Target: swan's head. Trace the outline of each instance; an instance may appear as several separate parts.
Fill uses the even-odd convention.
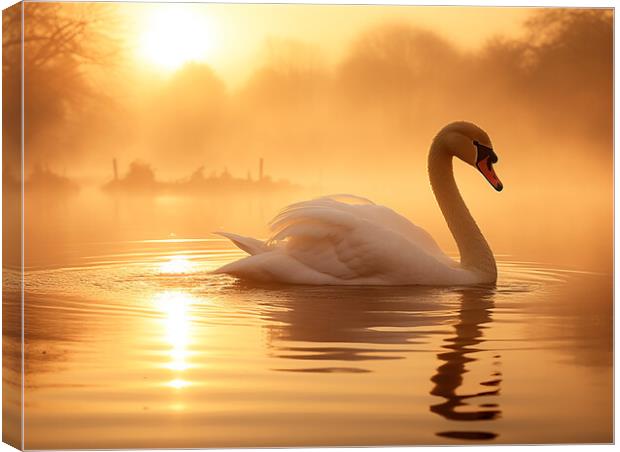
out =
[[[494,171],[493,164],[497,163],[498,158],[494,151],[490,138],[484,130],[472,123],[461,121],[454,122],[444,127],[439,133],[435,139],[436,141],[440,139],[447,150],[466,163],[478,169],[492,186],[498,191],[503,190],[503,185]]]

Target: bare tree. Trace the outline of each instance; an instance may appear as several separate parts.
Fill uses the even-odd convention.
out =
[[[101,99],[103,94],[92,85],[92,73],[98,69],[111,67],[120,53],[120,44],[112,32],[115,23],[113,6],[99,3],[24,3],[23,37],[21,27],[9,26],[20,20],[21,8],[12,8],[5,11],[3,17],[3,75],[7,81],[3,86],[6,109],[12,105],[19,108],[19,98],[21,94],[21,79],[10,75],[20,70],[23,49],[25,138],[33,164],[39,155],[41,140],[49,147],[49,137],[45,137],[45,130],[60,130],[70,116],[74,116],[93,102]]]

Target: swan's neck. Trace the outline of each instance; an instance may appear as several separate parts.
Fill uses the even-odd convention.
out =
[[[495,259],[489,246],[464,202],[459,191],[454,178],[452,161],[453,155],[442,143],[439,136],[433,143],[429,154],[428,165],[430,181],[433,191],[450,230],[458,246],[461,260],[461,266],[465,269],[482,272],[489,281],[495,281],[497,274]]]

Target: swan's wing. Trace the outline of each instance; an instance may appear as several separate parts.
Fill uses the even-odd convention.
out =
[[[371,204],[353,205],[340,202],[330,198],[320,198],[314,200],[295,204],[285,209],[271,222],[272,234],[269,242],[282,248],[283,252],[309,268],[341,280],[376,279],[378,283],[385,279],[395,283],[420,279],[431,280],[437,275],[445,275],[446,264],[404,235],[392,224],[381,225],[380,218],[390,218],[394,224],[394,216],[388,213],[367,212],[359,209],[373,206]]]
[[[411,222],[410,220],[391,209],[380,205],[362,205],[354,207],[358,211],[358,215],[373,223],[390,229],[404,236],[409,240],[429,253],[436,256],[445,257],[445,255],[441,250],[437,243],[427,231]]]
[[[404,236],[410,241],[428,253],[440,259],[450,261],[429,233],[392,209],[376,204],[365,198],[347,194],[339,194],[319,198],[290,205],[278,214],[272,221],[272,225],[295,212],[308,212],[310,208],[319,208],[352,215],[357,218],[365,220],[380,227],[389,229]]]
[[[374,202],[366,198],[360,196],[349,194],[331,194],[333,195],[324,196],[317,199],[324,200],[330,200],[351,205],[375,205]]]

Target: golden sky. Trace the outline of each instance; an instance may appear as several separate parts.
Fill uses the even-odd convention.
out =
[[[463,49],[474,49],[495,35],[519,35],[523,21],[531,12],[532,8],[390,6],[342,5],[262,5],[240,4],[126,4],[118,7],[128,20],[128,45],[135,49],[137,64],[163,72],[172,72],[188,60],[208,63],[232,85],[242,82],[263,54],[270,39],[285,39],[302,42],[315,48],[327,64],[339,59],[349,46],[361,32],[378,25],[388,23],[409,24],[433,30]]]
[[[208,180],[224,173],[240,180],[257,180],[259,159],[265,161],[265,174],[275,181],[283,179],[315,193],[354,193],[391,206],[407,215],[413,214],[432,230],[444,227],[444,243],[452,243],[428,186],[426,160],[429,146],[438,129],[455,120],[473,121],[489,133],[499,159],[498,174],[506,186],[500,197],[490,191],[478,173],[456,165],[458,184],[482,224],[496,224],[491,240],[505,250],[519,249],[531,256],[538,252],[540,230],[567,230],[566,236],[556,235],[554,253],[573,256],[574,224],[595,242],[588,247],[609,254],[613,142],[613,12],[601,10],[506,8],[212,4],[116,4],[103,8],[76,3],[27,3],[26,33],[56,36],[68,17],[85,17],[91,26],[73,42],[78,54],[65,53],[64,47],[48,47],[56,41],[30,40],[26,52],[25,104],[27,156],[25,164],[31,187],[49,187],[50,177],[61,187],[102,187],[111,180],[118,164],[118,177],[137,189]],[[164,233],[184,231],[191,237],[198,232],[180,227],[201,224],[178,217],[182,225],[165,226]],[[16,95],[7,103],[19,114],[21,98]],[[526,221],[515,221],[515,212],[533,211]],[[2,55],[20,59],[20,53],[7,47]],[[188,196],[204,196],[203,188],[187,191]],[[13,133],[11,144],[19,147],[22,136]],[[111,10],[123,32],[105,15]],[[147,227],[163,223],[161,218],[152,218]],[[554,204],[558,213],[550,216],[548,206]],[[235,229],[228,215],[225,229]],[[188,218],[197,210],[191,201]],[[503,38],[485,46],[494,35]],[[145,203],[146,212],[160,212]],[[546,235],[544,249],[552,248]],[[531,16],[530,27],[523,24]]]

